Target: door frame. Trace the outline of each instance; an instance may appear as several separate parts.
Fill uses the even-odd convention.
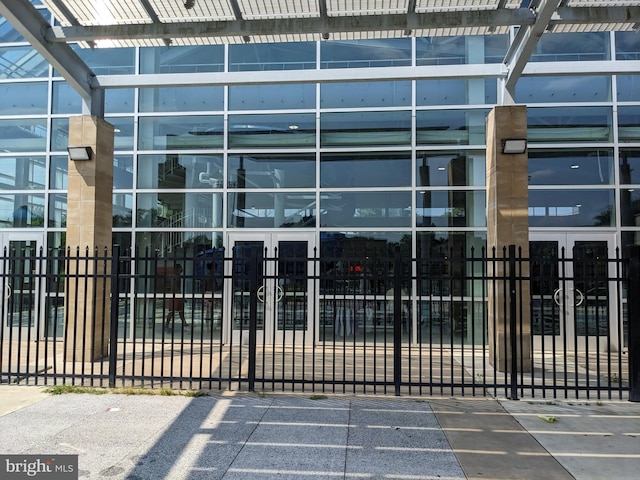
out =
[[[0,297],[0,308],[1,322],[0,327],[3,331],[2,337],[5,338],[5,329],[9,329],[8,320],[9,322],[8,314],[9,300],[16,292],[15,285],[10,285],[10,272],[7,276],[4,270],[7,266],[4,255],[5,247],[9,250],[11,242],[23,241],[36,243],[35,262],[33,301],[31,305],[33,322],[25,327],[21,325],[19,329],[12,332],[13,338],[24,338],[37,339],[38,332],[42,339],[45,334],[44,328],[41,328],[46,308],[38,308],[39,305],[44,305],[45,293],[44,283],[39,270],[42,263],[38,261],[43,243],[43,234],[35,232],[2,232],[0,235],[0,283],[3,291]]]
[[[317,312],[318,295],[312,295],[314,286],[312,275],[308,274],[306,282],[306,308],[307,318],[305,331],[295,330],[293,335],[289,335],[287,330],[281,330],[277,328],[277,314],[275,302],[281,300],[286,293],[275,285],[277,260],[271,260],[265,263],[267,271],[261,273],[267,280],[267,284],[261,285],[257,291],[259,308],[263,307],[264,323],[263,328],[257,330],[257,345],[286,344],[312,344],[315,337],[316,322],[313,312]],[[236,242],[247,241],[263,242],[269,259],[273,259],[274,249],[280,241],[307,241],[307,273],[312,272],[312,260],[317,242],[316,232],[292,232],[288,231],[254,232],[248,232],[228,232],[226,240],[226,249],[232,259]],[[233,329],[234,302],[234,282],[233,271],[234,263],[233,259],[225,264],[225,278],[230,279],[227,287],[224,301],[223,336],[222,341],[248,344],[248,329],[242,331],[242,338],[239,329]]]
[[[576,307],[587,299],[581,291],[577,305],[567,307],[571,295],[570,291],[574,292],[574,256],[573,247],[577,241],[601,241],[606,242],[608,259],[613,258],[616,245],[616,232],[566,232],[552,231],[550,232],[531,232],[529,241],[558,241],[558,257],[562,255],[562,248],[565,248],[564,258],[573,260],[565,264],[564,271],[559,270],[559,274],[569,279],[565,282],[567,293],[559,285],[554,292],[554,300],[558,308],[560,331],[559,336],[549,335],[532,335],[534,349],[541,350],[543,336],[545,349],[549,348],[555,343],[557,350],[560,345],[571,351],[582,351],[586,350],[595,351],[597,347],[602,351],[613,351],[617,349],[620,332],[618,322],[619,315],[618,306],[619,291],[616,281],[608,281],[608,333],[609,343],[606,335],[577,335],[575,324]],[[608,279],[616,279],[615,266],[614,262],[607,262]]]

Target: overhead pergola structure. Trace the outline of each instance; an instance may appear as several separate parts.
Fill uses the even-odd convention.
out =
[[[95,76],[67,44],[74,42],[86,48],[281,42],[385,38],[504,34],[513,26],[519,27],[502,64],[479,67],[466,65],[405,67],[369,72],[361,80],[372,79],[372,73],[380,73],[375,78],[386,80],[409,78],[452,78],[470,75],[469,70],[474,68],[479,76],[492,76],[500,79],[502,85],[500,103],[511,104],[515,85],[522,72],[544,75],[543,69],[525,72],[528,60],[542,34],[546,32],[619,31],[640,29],[640,1],[636,0],[268,0],[41,0],[55,15],[60,24],[50,25],[27,0],[0,0],[0,12],[67,81],[83,97],[86,112],[102,116],[104,89],[172,85],[215,85],[256,82],[255,76],[246,74],[190,74]],[[263,72],[260,83],[298,83],[312,80],[309,72]],[[568,75],[604,71],[592,63],[577,62],[566,69]],[[637,65],[633,61],[620,72],[611,72],[611,65],[605,67],[609,73],[637,73]],[[316,71],[312,81],[336,81],[335,71],[325,77]],[[350,80],[359,81],[358,73],[351,71]]]

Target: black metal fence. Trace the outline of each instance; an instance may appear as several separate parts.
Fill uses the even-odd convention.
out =
[[[110,251],[62,251],[4,251],[1,261],[2,325],[0,332],[0,383],[61,384],[113,387],[360,393],[404,395],[493,395],[510,397],[633,398],[633,384],[636,330],[638,293],[628,295],[629,284],[637,285],[638,261],[626,262],[617,251],[610,257],[589,248],[545,256],[533,250],[530,257],[513,248],[434,258],[404,258],[398,250],[392,257],[333,257],[292,250],[270,251],[253,248],[207,250],[191,256],[169,252],[121,252],[117,246]]]

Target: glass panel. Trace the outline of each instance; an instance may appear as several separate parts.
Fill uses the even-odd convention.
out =
[[[640,75],[617,75],[617,99],[619,102],[640,101]]]
[[[69,120],[68,116],[63,118],[53,118],[51,121],[51,151],[62,151],[66,152],[66,148],[68,147],[69,131]]]
[[[223,144],[222,132],[223,126],[223,116],[211,116],[158,117],[143,117],[139,119],[139,148],[144,150],[157,149],[165,150],[180,149],[221,148]]]
[[[52,112],[54,114],[78,114],[82,112],[82,100],[80,96],[71,86],[64,82],[53,82],[53,89]]]
[[[5,43],[23,42],[25,41],[24,37],[15,30],[11,24],[4,17],[0,16],[0,42]]]
[[[232,272],[233,303],[232,306],[232,328],[235,330],[244,330],[249,328],[249,321],[251,315],[250,308],[250,297],[251,293],[257,286],[252,284],[255,280],[264,278],[264,263],[263,259],[264,251],[264,242],[258,241],[236,241],[232,250],[233,261]],[[264,302],[257,302],[256,321],[257,330],[264,330]],[[257,268],[257,272],[253,271]]]
[[[125,227],[131,227],[133,223],[132,219],[133,215],[133,194],[115,193],[112,197],[112,204],[113,226],[114,228]]]
[[[622,226],[629,226],[640,227],[640,190],[631,188],[621,188],[620,193],[621,223]]]
[[[562,191],[554,190],[529,190],[529,227],[615,227],[615,213],[614,190],[571,190]]]
[[[543,142],[554,143],[586,142],[610,142],[612,138],[612,112],[610,107],[553,107],[549,108],[527,108],[528,126],[528,142],[533,143],[539,143]]]
[[[416,65],[442,65],[465,64],[498,63],[502,62],[507,51],[509,39],[507,35],[498,35],[476,36],[421,37],[416,39]]]
[[[606,32],[583,32],[579,33],[553,33],[541,36],[531,57],[531,62],[556,62],[579,61],[606,60],[610,59],[610,51],[609,34]]]
[[[88,48],[81,48],[73,43],[71,46],[74,50],[96,75],[109,75],[130,74],[134,74],[135,58],[135,48],[98,48],[94,49]]]
[[[252,148],[263,147],[284,148],[315,147],[316,143],[315,124],[315,114],[293,114],[275,115],[237,115],[229,116],[229,148]]]
[[[411,38],[404,39],[378,39],[343,41],[331,41],[321,42],[321,68],[360,68],[406,66],[411,66]]]
[[[316,168],[315,154],[265,154],[237,155],[228,156],[228,169],[229,187],[234,188],[260,189],[279,188],[315,188]]]
[[[529,185],[585,185],[612,184],[614,180],[613,151],[609,149],[605,150],[577,149],[568,151],[534,150],[529,151],[528,173]]]
[[[132,150],[134,147],[134,137],[135,129],[133,117],[107,117],[106,121],[113,125],[114,129],[114,150]]]
[[[333,108],[387,107],[398,106],[410,106],[412,87],[410,81],[397,81],[393,82],[361,82],[339,83],[329,83],[321,84],[321,108]]]
[[[265,85],[229,86],[229,110],[262,110],[315,108],[316,98],[316,88],[315,84],[288,84],[284,85]]]
[[[0,228],[44,227],[44,206],[45,204],[44,195],[20,194],[0,194]]]
[[[15,47],[0,47],[0,65],[3,67],[0,70],[0,79],[40,78],[48,76],[49,70],[49,65],[43,57],[39,54],[30,46],[17,46]]]
[[[49,188],[53,189],[60,190],[67,190],[68,174],[68,156],[50,156]]]
[[[519,79],[516,86],[516,102],[525,104],[538,103],[571,102],[602,102],[611,100],[611,76],[568,76],[528,77],[524,76]]]
[[[349,153],[321,154],[320,181],[322,187],[333,188],[368,187],[386,186],[390,187],[411,186],[411,152],[393,153],[361,153]]]
[[[618,134],[620,142],[640,142],[640,107],[624,107],[620,106],[618,109]]]
[[[497,83],[496,79],[440,79],[438,80],[428,80],[416,81],[416,104],[420,106],[442,105],[475,104],[495,104],[497,101]]]
[[[620,184],[640,184],[640,150],[636,149],[635,150],[627,149],[621,149],[619,153],[620,155],[619,163],[620,175]]]
[[[559,286],[558,258],[559,254],[558,241],[531,241],[529,245],[531,264],[531,327],[533,335],[560,335],[560,312],[554,296],[558,290]],[[569,256],[569,252],[563,252],[564,257]]]
[[[486,156],[485,151],[473,150],[449,150],[445,151],[431,151],[417,152],[416,159],[416,180],[417,186],[484,186],[486,182],[485,160]]]
[[[228,208],[228,227],[243,228],[315,228],[316,206],[315,200],[316,196],[314,192],[305,193],[280,191],[276,192],[241,191],[229,193]]]
[[[67,211],[67,194],[50,194],[49,199],[48,226],[55,228],[62,228],[66,227]]]
[[[616,60],[636,60],[640,59],[640,38],[635,31],[625,31],[621,32],[615,32],[616,56]]]
[[[486,226],[486,203],[484,191],[435,191],[428,190],[416,192],[416,224],[420,227],[481,227]]]
[[[36,241],[11,240],[8,246],[12,259],[9,263],[8,276],[4,282],[11,286],[11,295],[6,300],[6,327],[34,327],[37,317],[36,309],[39,305],[37,297],[38,276],[32,273],[38,271],[40,262],[38,260],[40,254]]]
[[[202,188],[222,188],[223,176],[223,161],[222,156],[179,154],[170,154],[166,155],[139,155],[137,165],[137,188],[153,189],[158,188],[164,189]]]
[[[304,241],[279,241],[278,246],[277,283],[275,295],[277,314],[277,330],[282,331],[306,331],[308,327],[308,281],[307,262],[308,243]]]
[[[136,247],[141,254],[155,257],[157,251],[161,258],[174,258],[179,257],[190,258],[197,258],[201,254],[214,246],[221,245],[221,232],[199,231],[173,232],[163,231],[161,232],[137,232],[136,237]],[[185,266],[184,293],[191,293],[196,291],[200,282],[193,281],[194,276],[197,277],[199,273],[192,270],[192,266],[197,266],[197,263],[186,262]],[[149,288],[140,291],[151,291],[152,283],[147,280]],[[166,262],[159,261],[157,266]],[[160,286],[160,282],[155,286]]]
[[[411,112],[405,111],[397,112],[359,112],[329,113],[321,114],[321,147],[336,146],[411,145]]]
[[[190,193],[146,193],[137,195],[137,217],[136,222],[138,227],[159,227],[167,229],[176,228],[214,228],[221,227],[222,214],[222,194]],[[177,232],[168,232],[169,235],[177,235]]]
[[[464,144],[485,144],[485,120],[488,110],[467,110],[440,110],[420,111],[416,112],[416,143],[420,145],[431,144]]]
[[[44,189],[46,176],[45,164],[46,160],[44,156],[36,156],[32,157],[0,157],[0,189],[5,190],[40,189]]]
[[[144,48],[140,48],[140,73],[146,74],[163,73],[183,73],[206,72],[220,72],[224,71],[224,47],[220,45],[212,46],[176,46],[169,48],[164,47]]]
[[[13,119],[11,120],[0,120],[0,143],[2,151],[7,153],[14,152],[43,152],[46,148],[46,142],[47,126],[45,119]]]
[[[229,71],[254,71],[289,70],[316,69],[316,42],[301,42],[299,43],[281,43],[261,44],[257,43],[245,44],[229,44]]]
[[[371,192],[330,192],[322,193],[320,202],[321,220],[321,227],[340,227],[344,226],[357,227],[411,227],[411,192],[399,192],[373,191]]]
[[[180,87],[150,88],[140,89],[139,112],[170,112],[207,111],[222,110],[224,107],[224,87],[203,86],[201,87]]]
[[[36,83],[0,84],[0,115],[38,115],[47,113],[48,95],[48,84],[41,82]]]
[[[129,155],[114,155],[113,189],[128,189],[133,188],[133,156]]]
[[[608,277],[608,254],[606,241],[575,241],[573,255],[574,286],[575,290],[574,305],[575,310],[576,334],[580,336],[607,336],[609,332],[609,300]]]
[[[105,113],[133,113],[135,110],[135,89],[107,89],[105,92]]]

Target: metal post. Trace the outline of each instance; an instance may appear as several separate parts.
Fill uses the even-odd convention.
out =
[[[629,380],[629,401],[636,402],[640,402],[640,245],[630,245],[626,247],[626,255],[629,261],[627,277],[628,281],[627,307],[628,311],[628,358]]]
[[[116,380],[116,371],[118,328],[119,283],[119,273],[120,251],[119,245],[115,244],[112,248],[111,285],[110,325],[109,354],[109,388],[115,388]]]
[[[393,358],[395,395],[400,397],[400,391],[402,372],[401,373],[402,363],[401,365],[402,332],[402,261],[399,247],[396,247],[395,252],[393,276],[394,275],[393,289],[394,323],[394,333],[393,337],[394,345]]]
[[[509,246],[509,325],[509,334],[511,355],[510,376],[510,400],[518,400],[517,387],[518,359],[517,319],[516,291],[516,265],[515,256],[517,247],[513,244]]]

